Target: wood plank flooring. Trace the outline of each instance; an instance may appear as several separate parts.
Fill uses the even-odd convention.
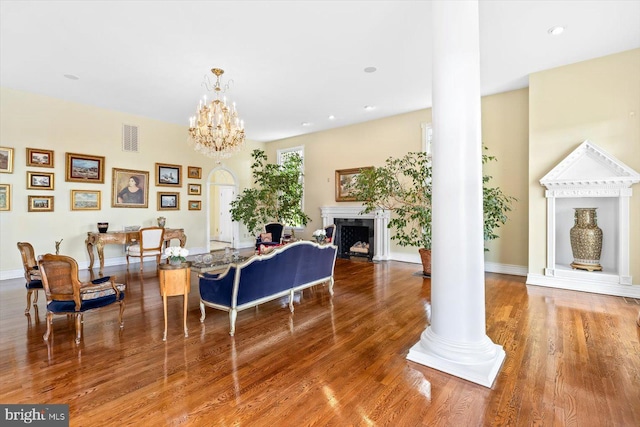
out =
[[[430,280],[415,276],[418,266],[392,261],[378,264],[337,260],[335,294],[332,299],[326,286],[317,286],[296,295],[294,315],[289,314],[286,298],[238,313],[236,337],[229,337],[228,314],[208,308],[204,325],[199,322],[197,276],[192,279],[188,318],[189,338],[182,336],[182,297],[169,297],[169,326],[167,342],[161,341],[164,325],[157,273],[152,263],[146,263],[142,275],[134,264],[129,274],[121,267],[106,267],[105,272],[128,282],[124,330],[118,328],[116,307],[85,313],[82,344],[74,344],[74,322],[64,316],[55,316],[51,343],[42,340],[46,327],[44,294],[40,295],[38,309],[25,317],[26,293],[22,279],[0,281],[0,403],[64,403],[70,405],[70,426],[81,426],[479,426],[640,426],[640,329],[635,322],[640,306],[618,297],[526,286],[522,277],[486,274],[487,335],[506,349],[506,360],[492,390],[406,360],[409,348],[418,341],[428,322]]]

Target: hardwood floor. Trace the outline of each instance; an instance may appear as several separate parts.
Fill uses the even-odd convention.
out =
[[[335,294],[331,299],[326,286],[316,286],[296,296],[295,313],[290,316],[285,298],[239,313],[235,338],[228,335],[228,314],[208,308],[204,325],[199,322],[197,276],[193,276],[188,315],[189,338],[182,335],[182,297],[169,297],[169,328],[167,342],[162,341],[164,323],[157,274],[152,263],[147,263],[142,275],[135,264],[128,275],[121,267],[107,267],[105,272],[128,282],[124,330],[118,328],[116,306],[85,314],[82,344],[74,344],[74,322],[64,316],[55,316],[51,343],[42,340],[46,327],[44,294],[40,295],[38,310],[25,317],[26,293],[22,279],[0,281],[0,403],[64,403],[70,405],[70,426],[134,425],[261,426],[640,426],[640,329],[635,322],[640,306],[618,297],[526,286],[522,277],[486,274],[487,335],[506,349],[507,357],[492,390],[405,360],[410,347],[418,341],[427,324],[431,281],[415,276],[418,266],[395,262],[377,264],[337,260]]]

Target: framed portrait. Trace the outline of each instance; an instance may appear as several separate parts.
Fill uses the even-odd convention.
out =
[[[356,181],[358,176],[362,170],[370,169],[374,168],[370,166],[368,167],[354,168],[350,169],[336,170],[335,175],[335,199],[337,202],[344,201],[357,201],[355,197],[351,195],[351,190]]]
[[[188,203],[188,210],[201,210],[201,201],[197,200],[190,200]]]
[[[156,186],[182,187],[181,179],[182,166],[180,165],[165,164],[161,163],[156,163]]]
[[[0,184],[0,211],[11,211],[11,184]]]
[[[101,210],[101,191],[85,190],[71,190],[71,210]]]
[[[188,194],[191,195],[201,195],[201,184],[188,184]]]
[[[158,192],[157,210],[179,210],[179,199],[180,193],[174,192]]]
[[[137,208],[148,208],[149,172],[136,170],[112,168],[112,189],[111,193],[112,207]]]
[[[195,179],[201,179],[202,175],[202,167],[188,166],[188,178]]]
[[[66,175],[65,180],[72,182],[97,183],[104,183],[104,169],[105,157],[101,156],[95,156],[72,153],[66,153]]]
[[[54,154],[53,150],[36,149],[32,148],[26,148],[27,158],[27,166],[54,168]]]
[[[39,172],[27,171],[27,189],[54,190],[54,173],[47,173]]]
[[[6,147],[0,147],[0,173],[13,173],[13,155],[14,149]]]
[[[54,196],[33,196],[29,195],[28,198],[28,212],[50,212],[54,211]]]

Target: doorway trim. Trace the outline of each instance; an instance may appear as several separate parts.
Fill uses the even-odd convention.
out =
[[[206,207],[205,211],[206,217],[206,225],[205,229],[206,237],[206,244],[207,252],[211,252],[211,244],[210,240],[211,232],[211,202],[210,198],[212,186],[219,187],[233,187],[236,195],[238,194],[239,188],[238,179],[235,173],[224,165],[218,165],[209,172],[206,183],[206,194],[205,203]],[[217,171],[224,171],[230,174],[233,180],[233,184],[224,184],[216,183],[211,181]],[[232,247],[236,248],[239,243],[239,225],[237,221],[232,221]]]

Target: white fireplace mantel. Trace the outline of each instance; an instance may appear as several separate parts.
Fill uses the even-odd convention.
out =
[[[364,206],[325,206],[320,208],[324,228],[325,227],[335,222],[335,218],[356,219],[374,219],[374,249],[373,260],[377,261],[390,260],[390,234],[388,226],[390,218],[390,212],[385,210],[377,210],[364,214],[360,214],[364,210]]]
[[[545,193],[547,204],[547,256],[544,277],[538,280],[529,276],[527,283],[595,292],[600,293],[629,294],[616,286],[633,284],[629,269],[629,257],[630,225],[629,205],[633,184],[640,182],[640,174],[629,167],[594,144],[587,140],[580,145],[539,181],[547,189]],[[590,272],[572,269],[569,265],[572,259],[569,234],[574,218],[574,208],[593,207],[597,208],[598,225],[603,231],[603,244],[601,260],[602,272]]]

